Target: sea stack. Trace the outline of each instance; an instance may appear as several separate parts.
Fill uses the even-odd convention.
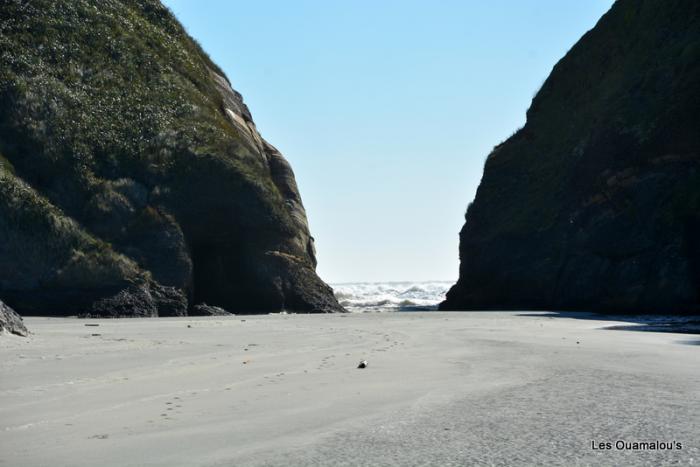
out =
[[[182,316],[202,302],[236,313],[281,311],[326,312],[342,310],[331,290],[316,274],[315,249],[292,169],[281,153],[259,135],[247,106],[225,76],[164,6],[155,0],[102,2],[87,0],[64,2],[41,0],[29,2],[5,2],[0,12],[0,43],[3,57],[0,67],[0,297],[22,315]]]
[[[493,309],[539,309],[611,312],[700,313],[700,75],[700,2],[689,0],[618,0],[591,31],[585,34],[555,67],[532,101],[525,126],[493,150],[486,160],[483,177],[473,203],[467,209],[466,222],[460,234],[460,278],[441,305],[442,310]]]

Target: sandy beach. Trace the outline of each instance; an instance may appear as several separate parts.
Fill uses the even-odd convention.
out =
[[[528,465],[696,465],[700,463],[700,350],[698,335],[609,330],[602,328],[622,323],[530,313],[425,313],[239,316],[208,318],[98,320],[26,318],[32,337],[0,336],[0,466],[181,466]],[[682,443],[671,450],[616,449],[615,441]],[[361,359],[369,361],[368,369],[356,369]],[[605,442],[612,442],[612,449],[593,449]]]

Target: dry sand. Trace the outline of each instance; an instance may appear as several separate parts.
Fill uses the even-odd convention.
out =
[[[697,335],[604,330],[615,322],[510,313],[439,313],[435,312],[335,315],[276,315],[251,317],[108,320],[27,318],[25,323],[34,334],[29,338],[0,335],[0,466],[153,466],[344,465],[629,465],[700,464],[700,348]],[[681,451],[592,450],[591,442],[674,441],[682,443]],[[355,369],[361,359],[369,360],[368,369]]]

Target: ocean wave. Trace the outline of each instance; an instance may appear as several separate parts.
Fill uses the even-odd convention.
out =
[[[352,283],[332,284],[335,295],[341,305],[350,311],[356,312],[375,311],[422,311],[435,310],[440,302],[444,300],[447,291],[454,282],[442,281],[431,281],[429,282],[389,282],[367,283]]]

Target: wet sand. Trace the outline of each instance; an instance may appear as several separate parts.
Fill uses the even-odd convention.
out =
[[[25,319],[32,337],[0,336],[0,466],[261,466],[312,465],[316,466],[395,465],[695,465],[700,464],[700,348],[697,336],[601,329],[625,323],[513,313],[446,313],[430,312],[334,315],[283,315],[131,320]],[[681,450],[617,450],[614,442],[681,442]],[[593,449],[592,443],[614,443],[611,450]],[[370,362],[367,369],[355,368],[363,358]]]

